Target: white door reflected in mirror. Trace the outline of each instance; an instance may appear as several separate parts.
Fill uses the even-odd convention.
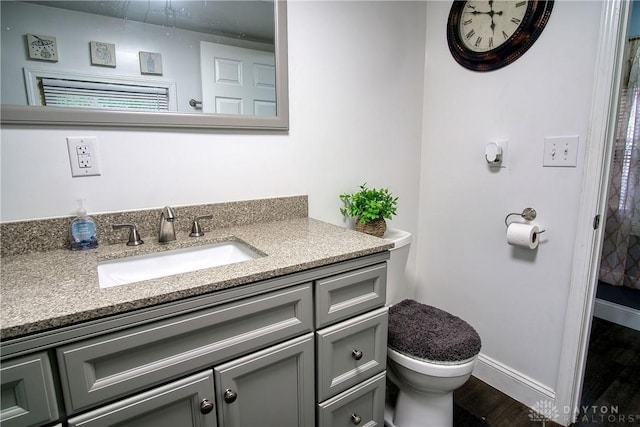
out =
[[[217,114],[264,116],[276,116],[275,59],[273,53],[201,41],[200,45],[201,59],[200,57],[203,95],[202,105],[203,112]]]

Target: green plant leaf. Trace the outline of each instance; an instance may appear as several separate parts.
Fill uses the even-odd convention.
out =
[[[370,221],[378,219],[391,219],[397,212],[397,206],[398,198],[393,196],[387,188],[375,189],[368,189],[365,182],[359,188],[361,190],[353,194],[341,194],[339,197],[345,206],[339,209],[342,215],[358,218],[360,222],[364,224]]]

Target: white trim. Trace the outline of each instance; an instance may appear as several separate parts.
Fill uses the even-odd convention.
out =
[[[617,304],[604,300],[596,299],[593,316],[636,330],[636,331],[640,331],[640,311],[632,308]]]
[[[105,83],[130,84],[141,86],[156,87],[166,88],[169,95],[169,111],[177,111],[177,95],[176,82],[167,80],[153,79],[138,77],[111,75],[87,74],[79,73],[75,71],[55,70],[55,71],[44,69],[29,67],[24,67],[23,71],[24,73],[28,104],[32,106],[38,106],[42,105],[38,85],[38,78],[44,78],[82,80],[93,82]]]
[[[590,127],[587,139],[583,181],[573,260],[571,279],[556,386],[556,407],[579,407],[591,324],[604,224],[594,231],[592,225],[596,213],[604,219],[612,146],[617,119],[616,115],[625,37],[631,3],[623,0],[611,0],[603,3],[590,120]]]
[[[530,407],[541,401],[555,401],[556,395],[555,391],[551,388],[538,382],[531,378],[481,353],[478,357],[478,361],[473,371],[474,376],[493,387],[500,390],[509,390],[509,396],[514,399]]]

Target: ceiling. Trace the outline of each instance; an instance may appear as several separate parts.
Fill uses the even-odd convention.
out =
[[[239,0],[126,0],[32,0],[25,2],[123,19],[199,32],[268,43],[274,43],[274,3],[270,0],[259,0],[253,1]]]

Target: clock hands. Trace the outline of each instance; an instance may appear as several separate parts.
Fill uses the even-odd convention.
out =
[[[471,12],[467,12],[472,14],[473,15],[479,15],[483,14],[488,15],[491,17],[491,22],[490,27],[492,31],[493,34],[495,34],[495,29],[496,25],[494,21],[494,17],[495,15],[499,15],[499,16],[503,15],[503,11],[494,11],[493,8],[493,0],[489,0],[488,3],[489,3],[490,11],[487,12],[474,10]]]

